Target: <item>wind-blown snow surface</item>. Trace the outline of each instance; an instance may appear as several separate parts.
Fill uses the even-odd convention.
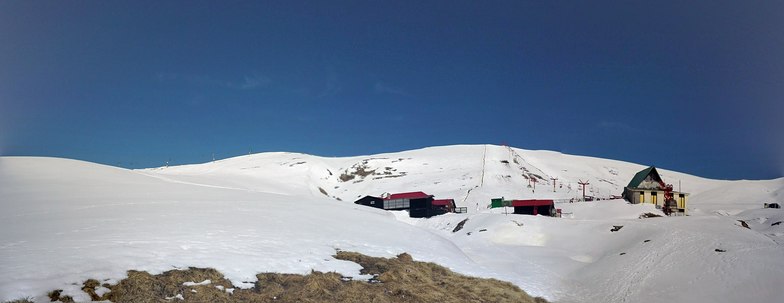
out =
[[[619,194],[634,174],[645,166],[630,163],[542,151],[529,151],[498,146],[482,145],[442,147],[362,157],[328,158],[289,153],[263,153],[201,164],[134,171],[65,159],[0,157],[0,265],[0,301],[30,296],[45,302],[44,292],[64,288],[66,293],[87,300],[76,285],[89,278],[119,280],[128,269],[147,270],[154,273],[187,266],[214,267],[238,286],[248,286],[258,272],[307,273],[312,269],[358,276],[359,265],[331,258],[337,248],[378,256],[391,256],[408,251],[416,260],[433,261],[462,273],[511,281],[534,295],[565,302],[784,302],[784,247],[783,211],[761,208],[763,202],[784,202],[784,179],[761,181],[716,181],[660,169],[665,181],[692,193],[689,206],[695,217],[636,219],[641,212],[661,213],[647,205],[629,205],[619,200],[579,203],[559,203],[567,218],[504,215],[502,209],[485,209],[490,197],[567,199],[580,196],[576,182],[581,179],[591,183],[586,193],[599,197]],[[363,195],[418,190],[456,200],[459,206],[467,206],[471,214],[450,214],[429,219],[411,219],[400,213],[355,206],[352,201]],[[469,218],[461,232],[451,232],[459,221]],[[543,182],[529,188],[527,178],[535,177]],[[614,225],[624,225],[620,231],[609,232]],[[551,178],[558,178],[554,193]],[[743,228],[738,220],[743,220],[750,228]]]
[[[80,296],[76,299],[89,300],[75,284],[90,278],[118,280],[124,277],[128,268],[156,272],[191,266],[216,268],[238,286],[255,281],[255,274],[261,272],[309,273],[312,269],[323,271],[336,271],[356,277],[360,268],[357,264],[331,258],[337,249],[356,251],[377,256],[392,256],[406,251],[421,259],[437,262],[463,271],[491,277],[492,272],[478,267],[448,240],[397,221],[390,213],[324,198],[290,196],[207,187],[167,182],[127,170],[70,160],[35,158],[2,158],[0,198],[3,202],[2,225],[0,232],[0,301],[27,296],[40,296],[53,289],[65,289],[67,294]]]

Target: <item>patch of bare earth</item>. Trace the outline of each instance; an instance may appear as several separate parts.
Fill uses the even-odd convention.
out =
[[[433,263],[414,261],[406,252],[394,258],[375,258],[352,252],[339,251],[336,255],[337,259],[355,262],[363,267],[360,273],[374,276],[368,281],[356,281],[333,272],[327,273],[314,271],[307,275],[264,273],[257,275],[258,281],[252,289],[233,289],[232,284],[214,269],[192,268],[185,270],[171,270],[158,275],[137,271],[129,271],[127,278],[114,285],[104,284],[100,286],[97,280],[86,280],[82,289],[95,301],[108,300],[115,303],[132,302],[138,303],[153,302],[360,302],[461,302],[548,302],[542,298],[533,298],[513,284],[493,279],[485,279],[465,276]],[[64,302],[74,302],[70,297],[63,297],[57,290],[50,293],[50,298]],[[95,292],[97,287],[107,287],[110,292],[99,295]],[[25,303],[30,301],[18,300],[11,303]]]

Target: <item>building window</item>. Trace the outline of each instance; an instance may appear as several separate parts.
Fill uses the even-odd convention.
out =
[[[644,203],[645,201],[644,191],[641,191],[640,194],[639,203]]]
[[[410,203],[408,199],[397,199],[393,200],[390,200],[384,201],[384,209],[405,209],[410,208]]]
[[[685,209],[685,195],[683,194],[679,194],[679,203],[678,207],[681,209]]]
[[[657,204],[657,197],[658,193],[656,192],[651,192],[651,200],[652,204]]]

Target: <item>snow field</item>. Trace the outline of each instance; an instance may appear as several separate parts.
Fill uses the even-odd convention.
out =
[[[251,287],[257,272],[274,272],[306,274],[312,270],[333,271],[360,279],[358,264],[331,258],[337,249],[356,251],[373,256],[391,257],[406,251],[419,260],[438,262],[462,272],[485,276],[492,275],[471,263],[450,241],[395,220],[386,212],[310,196],[284,196],[168,182],[129,171],[71,160],[24,158],[2,158],[0,198],[4,208],[0,238],[0,302],[33,295],[37,301],[46,301],[45,293],[54,289],[62,289],[77,300],[89,300],[77,284],[90,278],[114,282],[125,277],[128,269],[144,270],[154,274],[174,268],[211,267],[220,271],[238,287]],[[44,161],[48,165],[35,165]]]
[[[503,209],[486,209],[490,198],[524,199],[531,198],[568,199],[581,196],[577,180],[590,180],[586,194],[601,197],[619,193],[631,177],[646,166],[618,161],[488,145],[425,148],[420,150],[347,158],[328,158],[292,153],[263,153],[199,164],[132,171],[79,161],[47,158],[0,157],[0,273],[0,302],[30,296],[43,303],[47,290],[58,289],[80,301],[88,299],[75,284],[91,278],[113,282],[125,277],[125,270],[134,269],[157,273],[174,268],[211,267],[220,271],[238,287],[249,287],[259,272],[307,273],[312,270],[333,271],[360,279],[358,264],[331,258],[338,248],[374,256],[391,257],[406,251],[417,260],[435,262],[465,274],[511,281],[531,294],[561,302],[784,302],[782,244],[784,214],[778,209],[760,209],[763,202],[784,202],[784,178],[761,181],[729,181],[711,180],[661,169],[662,178],[690,193],[690,217],[637,219],[641,213],[662,213],[649,205],[629,205],[620,200],[556,204],[564,210],[565,218],[505,215]],[[452,198],[470,214],[449,214],[428,219],[412,219],[404,212],[387,212],[350,203],[363,195],[422,190],[439,198]],[[535,176],[541,180],[533,190],[524,176]],[[468,218],[462,231],[453,233],[454,226]],[[614,233],[609,230],[615,225],[624,227]],[[554,193],[551,178],[558,178]]]

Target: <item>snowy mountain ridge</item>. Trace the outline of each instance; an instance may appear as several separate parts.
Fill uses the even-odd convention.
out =
[[[586,195],[605,199],[620,195],[624,187],[635,174],[648,166],[621,161],[582,156],[569,155],[551,151],[537,151],[492,145],[458,145],[427,148],[416,150],[357,157],[329,158],[304,154],[275,152],[247,155],[200,164],[145,169],[140,172],[153,176],[189,183],[274,193],[297,195],[309,193],[315,196],[325,196],[345,201],[353,201],[365,195],[379,195],[385,192],[423,191],[444,198],[454,198],[457,204],[476,210],[477,204],[481,209],[494,197],[563,199],[582,198],[582,192],[579,180],[591,183],[586,187]],[[735,181],[713,180],[659,168],[659,172],[667,183],[673,184],[676,190],[690,193],[690,207],[698,210],[730,212],[736,213],[749,207],[753,208],[783,196],[784,179],[753,181]],[[723,200],[711,190],[721,191],[739,183],[742,188],[754,183],[760,190],[747,193],[751,196],[741,202]]]

